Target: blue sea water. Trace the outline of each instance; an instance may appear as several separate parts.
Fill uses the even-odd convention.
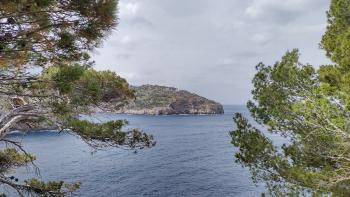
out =
[[[250,179],[249,171],[234,162],[234,153],[238,150],[230,144],[229,132],[235,127],[232,118],[235,112],[244,113],[248,118],[248,111],[242,106],[225,106],[225,115],[175,116],[153,116],[106,114],[99,114],[95,117],[100,120],[127,119],[130,123],[129,127],[142,129],[153,135],[158,143],[154,148],[140,150],[136,154],[132,151],[117,149],[102,151],[91,154],[91,149],[78,138],[68,134],[52,132],[37,132],[27,135],[14,135],[10,138],[21,140],[26,149],[37,156],[36,164],[40,169],[40,175],[43,180],[64,180],[68,182],[82,181],[81,189],[74,196],[98,197],[123,196],[201,196],[219,196],[259,196],[263,189],[254,185]],[[29,168],[24,168],[17,171],[20,180],[32,176],[34,172]]]

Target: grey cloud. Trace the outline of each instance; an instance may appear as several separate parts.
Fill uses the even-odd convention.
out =
[[[127,23],[127,25],[134,26],[132,25],[137,26],[143,26],[149,28],[154,28],[154,25],[150,21],[143,17],[137,17],[139,16],[131,18],[130,19],[125,21],[124,23]]]
[[[133,56],[131,54],[125,53],[120,53],[115,55],[116,59],[116,60],[123,59],[129,59]]]
[[[156,84],[172,86],[189,90],[226,104],[244,104],[251,96],[251,80],[255,72],[255,65],[261,61],[271,65],[280,58],[287,49],[300,48],[302,55],[302,60],[316,65],[327,61],[323,52],[317,47],[324,29],[326,20],[325,13],[330,0],[222,0],[218,1],[204,0],[120,0],[122,4],[120,12],[120,24],[115,32],[94,55],[97,69],[108,69],[116,71],[128,79],[131,84]],[[247,13],[249,9],[256,11],[256,15]]]
[[[258,51],[250,51],[246,50],[248,51],[241,50],[243,51],[238,51],[232,54],[233,57],[240,57],[245,59],[246,58],[247,58],[260,55],[261,53]]]
[[[248,6],[245,10],[245,14],[248,18],[253,20],[257,22],[268,23],[276,23],[281,25],[286,24],[292,22],[298,18],[302,17],[307,14],[312,10],[317,9],[323,9],[329,1],[327,0],[282,0],[284,1],[278,0],[253,0]]]

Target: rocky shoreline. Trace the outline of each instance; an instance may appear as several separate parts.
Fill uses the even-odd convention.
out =
[[[149,109],[145,110],[139,109],[141,110],[119,110],[114,113],[116,113],[120,114],[137,115],[156,115],[154,116],[163,115],[213,115],[222,114],[225,112],[214,112],[210,111],[206,112],[202,111],[184,112],[184,113],[171,110],[170,110],[167,108],[155,108],[153,109]]]
[[[89,110],[93,113],[101,113],[106,112],[123,114],[146,115],[206,115],[223,114],[224,112],[223,106],[219,103],[189,92],[184,90],[179,90],[175,88],[155,85],[143,85],[145,86],[132,87],[135,92],[136,99],[130,100],[128,104],[120,108],[120,103],[116,102],[102,103],[98,106],[91,106]],[[19,123],[14,129],[31,129],[35,128],[55,129],[57,127],[41,122],[39,123],[25,124]],[[12,108],[9,100],[0,97],[0,116],[6,114]]]

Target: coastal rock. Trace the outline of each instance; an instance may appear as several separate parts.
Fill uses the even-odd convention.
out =
[[[197,95],[184,90],[179,90],[175,88],[155,85],[142,85],[144,86],[134,87],[136,99],[132,101],[127,105],[123,107],[116,112],[120,113],[133,114],[158,115],[186,114],[223,114],[224,110],[222,105],[216,102]]]
[[[145,85],[137,87],[132,87],[135,92],[136,99],[131,101],[127,104],[117,101],[102,103],[98,106],[90,106],[91,113],[106,112],[131,114],[148,115],[162,115],[185,114],[223,114],[224,110],[222,105],[216,102],[186,91],[170,87],[151,85]],[[41,122],[19,123],[12,130],[42,129],[53,130],[58,128],[48,122]],[[0,97],[0,116],[3,116],[9,112],[13,107],[8,99]],[[32,102],[30,99],[28,102]]]

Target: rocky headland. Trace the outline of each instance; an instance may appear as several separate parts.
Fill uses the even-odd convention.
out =
[[[149,115],[162,115],[185,114],[223,114],[224,112],[223,106],[219,103],[205,98],[201,96],[189,92],[184,90],[180,90],[176,88],[154,85],[142,85],[144,86],[133,87],[136,96],[135,100],[130,101],[127,105],[118,110],[117,109],[117,113],[136,114]]]

